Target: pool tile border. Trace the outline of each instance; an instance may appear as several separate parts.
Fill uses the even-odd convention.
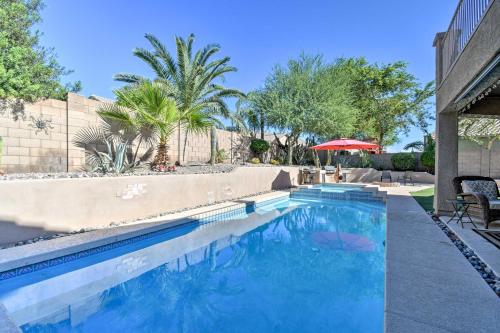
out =
[[[111,243],[84,250],[78,252],[47,260],[1,272],[0,273],[0,281],[16,277],[44,269],[52,267],[79,259],[127,245],[153,237],[161,233],[165,232],[166,229],[175,228],[173,227],[167,227],[163,229],[147,233]]]

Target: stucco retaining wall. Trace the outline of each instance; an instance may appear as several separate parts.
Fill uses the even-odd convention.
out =
[[[237,198],[275,189],[287,188],[298,183],[298,167],[240,167],[229,173],[147,176],[112,177],[74,179],[20,180],[0,182],[0,244],[33,238],[48,232],[59,232],[106,226],[113,222],[143,218],[165,212]]]
[[[342,169],[348,172],[347,181],[350,182],[371,183],[375,182],[379,182],[382,172],[372,168],[352,168],[348,169]],[[432,184],[434,183],[434,175],[430,174],[426,172],[412,172],[412,178],[415,183]],[[404,172],[396,171],[391,171],[392,181],[395,183],[399,176],[403,176]]]

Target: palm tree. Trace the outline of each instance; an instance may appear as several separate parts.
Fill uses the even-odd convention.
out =
[[[236,68],[229,65],[230,57],[225,57],[215,60],[211,60],[216,53],[220,51],[220,46],[216,44],[209,44],[193,54],[194,33],[185,40],[181,37],[175,37],[176,47],[175,59],[163,44],[154,36],[146,33],[145,38],[152,44],[153,52],[142,48],[137,48],[132,52],[151,67],[156,76],[155,81],[161,82],[168,92],[176,101],[179,112],[178,125],[178,162],[181,163],[181,127],[185,127],[187,132],[207,131],[209,122],[213,133],[216,122],[212,122],[216,116],[228,117],[230,113],[227,105],[224,100],[230,97],[243,97],[243,93],[235,89],[228,89],[216,82],[223,80],[226,73],[235,72]],[[137,83],[145,79],[138,75],[121,73],[115,76],[116,80],[129,83]],[[211,162],[215,163],[216,142],[211,134]],[[209,120],[201,122],[192,119],[202,119]]]
[[[146,130],[150,131],[158,140],[157,151],[153,162],[153,166],[166,166],[168,162],[167,145],[168,138],[175,129],[178,118],[178,112],[176,106],[175,100],[166,93],[165,88],[160,82],[152,83],[148,81],[141,81],[140,83],[115,91],[116,99],[116,103],[107,105],[99,110],[98,113],[102,118],[112,120],[125,130],[132,127],[140,125]],[[135,151],[134,156],[136,156],[140,145],[145,136],[141,136]]]
[[[265,122],[265,113],[271,106],[270,97],[260,90],[256,90],[249,93],[246,98],[240,99],[237,104],[237,115],[245,122],[247,126],[251,131],[252,137],[257,137],[257,132],[261,133],[260,134],[260,139],[264,139],[266,123]]]
[[[411,149],[412,153],[415,150],[419,151],[423,150],[425,146],[424,142],[420,141],[413,141],[415,142],[411,142],[404,146],[403,150],[407,150]]]

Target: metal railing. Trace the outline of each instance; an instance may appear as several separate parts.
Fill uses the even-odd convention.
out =
[[[464,49],[488,8],[494,0],[461,0],[458,5],[445,36],[444,39],[442,49],[442,78],[446,77],[448,73],[460,54]]]

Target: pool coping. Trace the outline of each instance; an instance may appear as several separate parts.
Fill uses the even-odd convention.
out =
[[[387,204],[386,265],[385,276],[384,331],[388,333],[413,332],[500,332],[500,323],[498,316],[500,309],[500,300],[483,279],[427,213],[418,204],[410,194],[411,187],[388,188]]]
[[[15,324],[7,313],[6,309],[5,308],[1,302],[0,305],[0,333],[21,333],[21,331],[18,326],[15,325]]]

